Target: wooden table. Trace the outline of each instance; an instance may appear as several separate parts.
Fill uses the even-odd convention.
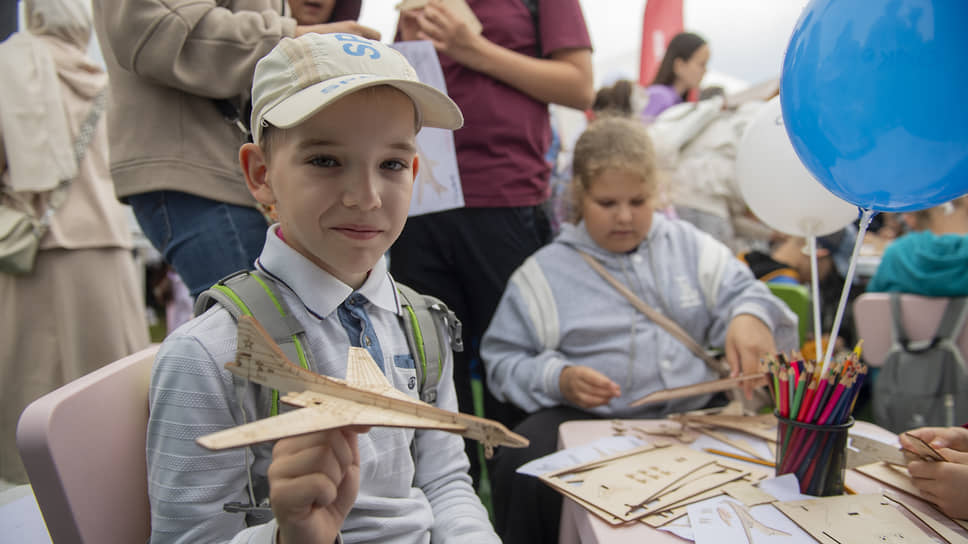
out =
[[[615,526],[610,525],[567,497],[563,500],[559,544],[592,544],[596,543],[621,544],[640,544],[645,541],[652,544],[689,542],[673,534],[636,522]],[[909,504],[918,508],[965,536],[968,543],[968,534],[951,520],[943,515],[926,502],[866,476],[853,470],[847,470],[845,476],[846,485],[858,493],[876,493],[887,492],[896,496],[903,496]],[[613,435],[613,423],[609,420],[580,420],[563,423],[559,429],[559,448],[563,449],[578,446],[602,438]],[[854,428],[867,436],[874,438],[896,439],[896,435],[887,430],[868,422],[857,421]],[[647,429],[668,424],[668,420],[629,420],[629,424]],[[676,441],[667,437],[660,437],[667,441]]]

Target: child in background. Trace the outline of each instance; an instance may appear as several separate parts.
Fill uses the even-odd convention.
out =
[[[710,49],[703,38],[693,33],[682,32],[671,38],[653,83],[645,88],[649,99],[641,113],[643,122],[649,123],[670,107],[686,100],[691,90],[698,89],[705,74],[710,55]]]
[[[497,452],[494,499],[497,528],[505,542],[557,542],[561,497],[535,479],[514,473],[521,464],[556,450],[558,424],[572,419],[595,417],[656,417],[706,406],[712,399],[707,395],[633,408],[627,405],[648,393],[714,379],[719,377],[674,336],[644,315],[584,261],[579,251],[587,253],[649,305],[681,326],[701,346],[723,346],[733,374],[757,372],[760,356],[797,347],[796,317],[722,244],[687,223],[654,213],[653,200],[657,186],[653,148],[641,121],[608,116],[592,123],[575,144],[572,191],[579,215],[577,224],[566,224],[554,242],[535,253],[512,276],[480,347],[491,391],[500,400],[514,403],[531,415],[515,430],[531,439],[530,448]]]
[[[284,307],[304,328],[314,372],[344,379],[349,346],[365,347],[398,390],[416,399],[413,362],[398,318],[401,310],[384,255],[404,226],[418,164],[414,137],[422,125],[456,130],[463,123],[460,111],[447,96],[420,82],[403,56],[386,45],[350,34],[307,34],[295,39],[284,39],[256,66],[253,85],[252,142],[243,145],[238,156],[250,191],[260,203],[275,205],[280,221],[270,227],[256,267],[273,283]],[[237,326],[227,309],[217,305],[171,334],[162,345],[152,374],[147,452],[153,543],[217,541],[278,543],[385,542],[498,542],[482,505],[472,489],[461,437],[447,432],[396,428],[338,428],[226,452],[208,452],[195,443],[196,437],[269,415],[269,390],[235,378],[223,367],[235,358]],[[447,355],[438,388],[437,406],[456,411],[451,357]],[[230,502],[244,505],[239,508],[222,511]]]
[[[908,432],[928,443],[948,461],[942,462],[924,461],[918,460],[910,462],[907,467],[913,479],[913,483],[928,500],[935,503],[946,515],[958,519],[968,519],[968,429],[961,427],[922,427]],[[903,447],[911,448],[910,438],[901,433],[900,441]]]

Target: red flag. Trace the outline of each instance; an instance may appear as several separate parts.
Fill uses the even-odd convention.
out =
[[[641,46],[639,83],[644,86],[650,85],[655,76],[669,42],[675,35],[683,30],[683,0],[647,0],[644,13]]]

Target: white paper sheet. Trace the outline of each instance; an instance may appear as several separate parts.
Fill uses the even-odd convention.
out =
[[[699,544],[816,544],[815,540],[782,513],[770,504],[748,507],[730,497],[720,496],[688,506],[688,516],[693,532],[693,540]]]
[[[642,446],[644,442],[634,437],[628,436],[615,436],[602,438],[580,446],[559,451],[549,455],[530,461],[517,469],[517,473],[534,476],[593,461],[610,455]]]
[[[464,202],[452,130],[425,127],[418,133],[416,142],[420,159],[419,170],[414,184],[409,213],[412,216],[463,207]],[[392,47],[402,53],[415,69],[421,82],[432,86],[447,94],[446,84],[436,52],[430,41],[393,42]]]

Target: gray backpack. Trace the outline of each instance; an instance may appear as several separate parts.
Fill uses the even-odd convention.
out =
[[[230,275],[199,295],[195,303],[195,315],[199,315],[215,303],[222,304],[237,320],[240,315],[253,315],[269,333],[291,361],[307,369],[311,368],[312,354],[302,346],[306,345],[305,333],[300,323],[290,314],[273,286],[274,282],[257,270],[243,270]],[[453,312],[441,301],[428,295],[423,295],[396,281],[397,290],[404,313],[401,322],[415,365],[420,399],[433,405],[436,401],[438,384],[446,350],[462,351],[461,323]],[[278,414],[279,392],[273,391],[270,415]],[[441,333],[440,323],[449,332],[449,339]]]
[[[917,342],[909,340],[901,319],[900,297],[898,293],[890,293],[893,341],[882,368],[874,380],[872,401],[875,423],[896,433],[923,426],[954,426],[968,422],[968,372],[957,342],[957,333],[962,330],[968,309],[967,298],[952,298],[948,303],[938,328],[931,340]]]

